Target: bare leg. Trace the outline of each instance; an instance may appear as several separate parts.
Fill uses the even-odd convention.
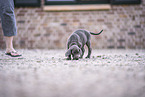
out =
[[[18,57],[23,55],[17,53],[13,47],[13,36],[8,37],[6,36],[5,35],[6,47],[6,55],[10,55],[12,57]]]
[[[13,52],[11,51],[16,52],[14,48],[13,47],[13,36],[9,37],[5,36],[6,46],[6,53]]]

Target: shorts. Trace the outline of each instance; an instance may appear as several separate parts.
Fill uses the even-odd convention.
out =
[[[17,33],[17,29],[15,16],[14,9],[14,4],[13,0],[0,0],[0,14],[2,27],[4,35],[5,36],[10,36],[8,37],[12,36],[15,36]]]

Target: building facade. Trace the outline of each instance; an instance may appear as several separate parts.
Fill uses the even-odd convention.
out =
[[[39,7],[15,7],[15,13],[16,17],[18,34],[17,35],[14,39],[14,44],[15,48],[34,49],[62,49],[66,48],[67,39],[71,34],[73,32],[78,29],[85,29],[89,31],[97,33],[103,29],[104,30],[102,34],[97,36],[92,36],[91,38],[92,48],[97,49],[112,49],[110,48],[117,49],[144,49],[145,47],[145,0],[142,0],[141,4],[118,5],[110,5],[112,9],[106,10],[76,11],[45,11],[43,10],[44,4],[44,0],[41,0],[41,6]],[[1,24],[0,27],[0,48],[5,48],[5,44],[3,36]]]

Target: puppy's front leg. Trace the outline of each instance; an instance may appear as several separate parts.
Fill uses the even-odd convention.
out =
[[[84,58],[83,57],[85,50],[83,46],[81,49],[82,50],[82,54],[81,54],[80,58]]]

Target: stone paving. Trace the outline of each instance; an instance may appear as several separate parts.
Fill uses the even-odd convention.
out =
[[[90,59],[70,60],[71,61],[66,60],[64,55],[66,50],[28,50],[22,49],[18,51],[24,55],[18,58],[14,58],[8,57],[4,54],[4,50],[0,50],[0,97],[145,97],[145,50],[93,50],[92,56]]]

